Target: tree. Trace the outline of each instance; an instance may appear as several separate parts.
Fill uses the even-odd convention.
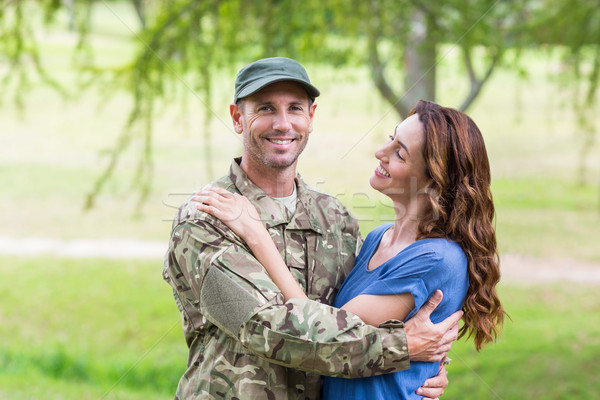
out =
[[[156,103],[167,96],[181,96],[187,84],[198,90],[204,104],[206,117],[205,136],[208,144],[211,113],[212,76],[214,71],[225,66],[267,56],[284,55],[308,62],[332,64],[338,66],[359,63],[369,65],[374,85],[383,96],[403,118],[418,99],[436,100],[436,68],[442,45],[451,43],[460,49],[469,91],[454,107],[465,110],[474,102],[495,70],[501,65],[507,49],[515,50],[545,46],[561,46],[570,72],[570,81],[587,86],[585,98],[578,92],[573,93],[574,104],[581,110],[590,110],[597,96],[600,46],[597,42],[600,14],[597,1],[574,7],[569,0],[448,0],[441,3],[430,0],[369,0],[361,3],[348,0],[306,0],[300,3],[289,0],[246,1],[242,0],[171,0],[166,2],[132,0],[131,4],[140,16],[137,53],[120,68],[104,71],[82,62],[82,70],[93,71],[95,79],[122,82],[135,101],[127,122],[104,170],[97,180],[86,201],[86,208],[92,208],[97,195],[115,170],[122,152],[136,139],[144,142],[135,179],[142,203],[148,194],[152,179],[152,122]],[[5,1],[0,14],[0,38],[4,44],[0,51],[10,66],[4,80],[19,79],[23,86],[23,60],[28,54],[37,72],[49,84],[55,84],[43,69],[30,34],[32,28],[22,17],[25,1]],[[80,36],[78,52],[90,51],[86,34],[89,28],[89,18],[82,17],[77,25]],[[43,0],[45,20],[49,21],[64,4],[57,0]],[[94,7],[108,6],[88,1],[75,2],[77,15],[89,16]],[[212,171],[210,147],[205,145],[205,169]],[[580,120],[591,126],[589,115],[582,111]],[[592,142],[594,129],[590,128],[587,141]],[[32,46],[22,46],[26,39]]]
[[[436,66],[440,57],[440,48],[442,44],[453,43],[461,49],[465,69],[470,89],[466,97],[460,103],[453,106],[464,111],[472,104],[502,58],[505,49],[509,46],[511,27],[519,14],[516,2],[511,2],[512,9],[507,7],[506,2],[483,0],[437,2],[412,0],[399,4],[393,1],[379,0],[369,0],[364,14],[366,23],[364,27],[359,25],[354,34],[359,36],[366,31],[368,59],[374,83],[380,93],[396,110],[400,117],[405,117],[418,99],[436,100]],[[397,81],[399,72],[404,71],[404,86],[395,90],[385,70],[389,64],[395,65],[392,82]],[[481,72],[476,71],[473,52],[477,48],[486,54],[480,59],[484,65]],[[391,49],[382,57],[381,47],[387,44]]]
[[[561,53],[564,71],[558,82],[566,93],[577,118],[577,123],[583,134],[583,139],[580,149],[578,174],[580,182],[585,181],[586,167],[586,160],[592,147],[596,140],[597,132],[594,120],[598,94],[598,85],[600,73],[600,1],[580,1],[575,4],[567,1],[553,0],[547,0],[543,2],[537,2],[531,11],[537,15],[525,33],[525,42],[532,42],[542,46],[546,46]]]

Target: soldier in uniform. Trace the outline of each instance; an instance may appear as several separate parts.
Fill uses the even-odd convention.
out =
[[[357,316],[331,306],[341,283],[353,267],[355,255],[362,242],[357,222],[336,198],[306,184],[296,172],[297,160],[308,139],[316,106],[314,100],[320,93],[311,83],[304,68],[294,60],[279,57],[260,60],[246,66],[237,74],[234,99],[230,111],[235,131],[243,137],[243,156],[233,160],[229,174],[209,184],[247,197],[256,208],[286,264],[309,298],[286,301],[263,267],[254,257],[246,244],[222,222],[209,214],[199,211],[191,199],[182,205],[175,216],[162,276],[172,286],[176,304],[182,315],[183,330],[189,350],[188,367],[177,388],[176,399],[319,399],[321,395],[321,375],[355,378],[388,373],[409,368],[409,360],[440,361],[456,338],[461,311],[436,326],[429,321],[429,315],[440,299],[430,302],[407,324],[391,321],[375,327],[366,324]],[[438,397],[447,385],[444,369],[438,377],[425,383],[423,396]]]

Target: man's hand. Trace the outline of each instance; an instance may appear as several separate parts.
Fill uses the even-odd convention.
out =
[[[422,387],[421,387],[415,392],[419,395],[424,396],[423,399],[428,400],[438,400],[444,393],[445,389],[448,385],[447,370],[445,369],[445,365],[444,360],[441,361],[439,370],[437,375],[433,377],[426,380]]]
[[[458,337],[458,322],[462,316],[463,312],[459,310],[438,324],[433,324],[430,319],[430,315],[442,300],[444,294],[438,289],[427,302],[405,325],[405,332],[408,345],[409,357],[411,361],[441,361],[451,348],[452,342]]]

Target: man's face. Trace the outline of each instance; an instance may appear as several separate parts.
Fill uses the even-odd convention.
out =
[[[240,105],[231,104],[230,111],[236,132],[243,135],[243,157],[249,168],[256,168],[263,171],[265,167],[273,169],[284,169],[294,166],[299,156],[307,144],[309,134],[312,130],[312,122],[316,104],[310,104],[308,95],[301,85],[288,81],[274,83],[243,99]]]

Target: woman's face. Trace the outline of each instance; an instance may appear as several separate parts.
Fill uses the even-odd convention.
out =
[[[424,139],[423,126],[419,119],[417,114],[413,114],[400,123],[396,128],[391,140],[376,152],[375,156],[380,162],[369,181],[373,188],[387,195],[394,200],[400,201],[406,204],[412,200],[416,199],[418,194],[423,194],[428,182],[425,175],[426,165],[423,155]]]

